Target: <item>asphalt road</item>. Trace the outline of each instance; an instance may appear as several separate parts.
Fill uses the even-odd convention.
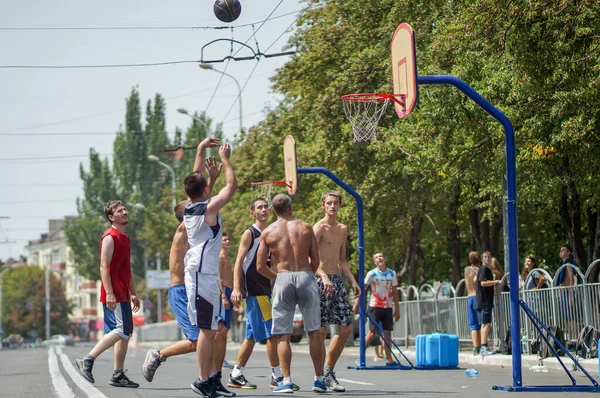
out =
[[[130,348],[126,362],[129,378],[141,384],[139,389],[129,389],[112,387],[107,384],[112,372],[112,351],[107,351],[96,360],[94,371],[96,382],[93,386],[79,376],[73,363],[75,358],[85,355],[91,347],[80,347],[8,349],[0,350],[0,397],[33,397],[37,398],[54,397],[142,397],[146,398],[163,397],[192,397],[197,396],[190,388],[190,383],[198,376],[195,354],[171,358],[159,368],[152,383],[146,382],[141,373],[141,366],[148,348]],[[499,365],[478,365],[479,377],[473,379],[465,377],[465,369],[451,370],[348,370],[346,366],[354,364],[355,349],[352,354],[343,355],[336,369],[338,379],[348,390],[344,393],[326,393],[330,396],[334,395],[358,397],[412,396],[427,397],[436,397],[442,394],[449,397],[472,397],[505,396],[512,393],[492,390],[491,385],[506,385],[512,383],[511,367]],[[269,386],[270,372],[264,346],[257,345],[256,350],[244,372],[247,378],[258,385],[257,390],[235,390],[239,396],[274,396]],[[302,388],[293,396],[310,397],[317,395],[312,392],[313,369],[305,342],[293,346],[292,380]],[[526,385],[570,385],[570,381],[563,371],[551,370],[546,373],[535,373],[524,367],[523,374]],[[565,396],[565,393],[526,393],[527,397]],[[238,347],[233,345],[227,354],[228,361],[234,364]],[[574,372],[577,384],[590,385],[581,372]],[[591,393],[568,393],[577,397],[593,396]],[[230,371],[224,370],[224,382]]]

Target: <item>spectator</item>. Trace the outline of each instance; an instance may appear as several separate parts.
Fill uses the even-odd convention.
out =
[[[536,270],[538,267],[536,259],[532,256],[527,256],[524,263],[523,268],[521,275],[522,280],[526,283],[525,288],[527,290],[540,289],[548,287],[545,276],[540,270]],[[527,279],[529,276],[529,282]],[[531,276],[528,275],[531,273]]]
[[[578,335],[576,325],[574,318],[574,304],[575,306],[573,288],[568,287],[576,285],[575,274],[575,270],[577,267],[572,257],[572,248],[567,244],[561,246],[559,254],[562,261],[561,267],[565,267],[557,274],[555,281],[555,286],[563,287],[561,294],[561,306],[563,318],[566,324],[566,335],[568,341],[573,342],[577,339]]]
[[[491,262],[492,258],[490,251],[485,251],[482,256],[482,265],[478,271],[477,276],[476,292],[477,308],[479,312],[480,321],[482,325],[481,332],[481,347],[480,354],[483,358],[488,355],[494,355],[495,351],[488,349],[488,337],[491,331],[492,315],[494,296],[494,287],[498,285],[499,281],[494,279]]]

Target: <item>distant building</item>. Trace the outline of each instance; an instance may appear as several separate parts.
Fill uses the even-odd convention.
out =
[[[76,339],[89,339],[96,340],[98,331],[103,329],[103,317],[102,306],[99,301],[100,281],[91,281],[79,275],[72,261],[71,250],[67,243],[66,235],[63,229],[64,222],[73,217],[67,217],[63,219],[49,220],[49,232],[40,235],[40,239],[29,242],[25,249],[27,253],[27,266],[38,266],[43,269],[49,266],[56,277],[62,281],[66,298],[74,307],[69,319],[71,326],[70,334]]]

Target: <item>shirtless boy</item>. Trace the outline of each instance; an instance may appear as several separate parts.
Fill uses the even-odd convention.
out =
[[[304,327],[309,336],[310,344],[309,349],[315,372],[313,391],[323,393],[327,391],[323,376],[323,358],[324,354],[319,336],[320,330],[320,293],[314,274],[322,278],[325,294],[331,295],[332,285],[327,276],[318,266],[320,263],[317,242],[311,225],[293,217],[291,197],[279,193],[273,200],[273,208],[277,215],[277,220],[263,231],[257,255],[257,271],[271,280],[275,280],[273,292],[273,305],[272,334],[279,336],[277,350],[284,379],[273,391],[277,393],[293,393],[294,387],[291,378],[290,368],[292,355],[290,341],[292,331],[295,308],[298,304],[303,316]],[[267,265],[269,251],[277,263],[277,272],[272,271]]]
[[[230,299],[233,286],[233,277],[231,264],[228,258],[228,254],[230,247],[230,240],[227,234],[223,232],[222,237],[222,247],[219,256],[219,274],[221,289],[221,306],[219,314],[219,320],[218,327],[215,339],[215,365],[218,372],[222,371],[226,353],[227,337],[228,332],[231,326],[232,306]]]
[[[467,311],[469,327],[470,327],[473,344],[473,355],[480,355],[481,341],[481,324],[477,310],[476,289],[476,283],[477,275],[480,265],[480,257],[478,252],[474,251],[469,253],[469,266],[465,267],[464,272],[464,280],[468,295],[467,304]]]
[[[328,296],[323,293],[323,283],[320,277],[317,281],[321,290],[321,327],[319,336],[324,354],[325,352],[325,342],[328,326],[333,324],[338,325],[338,334],[333,336],[328,350],[324,368],[325,382],[329,389],[336,392],[344,392],[345,388],[339,384],[335,376],[334,368],[345,346],[347,340],[352,332],[352,316],[343,278],[338,274],[340,273],[350,281],[356,297],[360,296],[360,290],[346,260],[346,250],[347,226],[337,221],[338,211],[342,204],[342,198],[340,193],[334,190],[323,192],[321,206],[325,213],[324,217],[313,226],[318,245],[320,262],[319,269],[327,275],[333,286],[333,293]]]

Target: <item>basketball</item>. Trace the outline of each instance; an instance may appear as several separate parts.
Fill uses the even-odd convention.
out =
[[[216,0],[213,8],[215,15],[220,21],[227,22],[233,22],[238,18],[241,13],[241,3],[237,0]]]

